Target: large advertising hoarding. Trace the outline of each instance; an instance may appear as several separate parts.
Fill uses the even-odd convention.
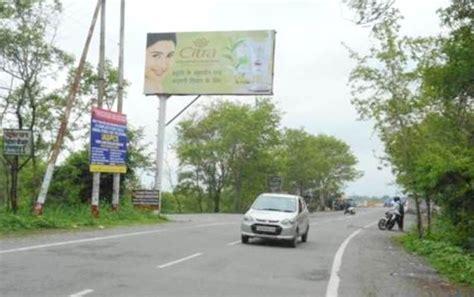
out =
[[[110,111],[97,108],[93,108],[92,112],[91,123],[90,157],[90,172],[126,173],[127,143],[128,143],[127,132],[127,122],[126,115]]]
[[[165,94],[172,95],[266,95],[273,95],[273,77],[275,38],[275,31],[229,31],[227,32],[190,32],[168,33],[148,33],[147,38],[145,69],[144,91],[145,95]]]
[[[32,156],[32,131],[23,129],[3,129],[3,155],[22,156]]]

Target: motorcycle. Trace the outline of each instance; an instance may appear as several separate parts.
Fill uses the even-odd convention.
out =
[[[344,216],[345,215],[348,213],[352,215],[356,214],[355,213],[355,208],[351,206],[347,208],[346,208],[344,212]]]
[[[392,208],[392,209],[386,212],[384,217],[381,218],[378,223],[378,228],[381,230],[392,230],[392,229],[395,225],[395,224],[398,220],[400,215],[398,211],[396,209]]]

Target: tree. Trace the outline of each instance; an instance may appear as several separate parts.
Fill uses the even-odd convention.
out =
[[[377,0],[379,1],[371,0],[343,0],[348,6],[356,12],[356,16],[354,22],[359,25],[369,25],[381,19],[391,8],[395,2],[395,0]]]
[[[391,163],[397,178],[397,182],[414,195],[417,209],[418,232],[420,237],[424,235],[419,207],[420,197],[424,198],[428,206],[428,234],[430,230],[431,215],[430,211],[432,200],[445,206],[453,221],[466,235],[474,229],[468,225],[472,218],[473,179],[472,170],[474,164],[472,139],[474,134],[473,107],[474,56],[473,27],[474,4],[468,1],[453,0],[451,6],[441,12],[444,24],[452,30],[448,37],[411,38],[398,36],[400,15],[396,9],[391,9],[382,14],[373,25],[373,34],[377,43],[371,50],[369,55],[363,57],[351,51],[351,56],[357,60],[358,64],[351,74],[353,103],[363,119],[372,119],[381,139],[385,145],[386,161]]]
[[[280,117],[273,104],[267,99],[259,99],[254,107],[225,101],[205,106],[203,115],[200,117],[195,114],[189,119],[180,122],[177,128],[178,136],[177,151],[181,166],[180,185],[188,189],[194,189],[200,206],[203,193],[213,202],[213,212],[220,212],[222,195],[225,189],[232,189],[233,195],[233,211],[240,211],[247,202],[242,200],[243,192],[249,193],[250,198],[265,188],[265,176],[272,171],[270,150],[278,141],[279,134],[278,129]]]
[[[385,145],[386,161],[390,162],[399,182],[407,189],[412,189],[414,185],[413,177],[410,173],[414,170],[414,155],[412,151],[415,146],[416,129],[408,129],[421,120],[423,103],[420,97],[422,67],[436,60],[437,56],[435,43],[429,38],[412,39],[398,36],[400,28],[398,22],[401,17],[398,10],[392,8],[382,16],[380,21],[373,26],[372,32],[376,45],[371,48],[369,56],[361,56],[351,50],[351,56],[359,63],[351,72],[350,80],[352,91],[352,102],[363,119],[372,119],[375,123],[375,128],[378,132],[380,138]],[[419,234],[422,236],[422,223],[419,208],[419,197],[414,195],[417,212]]]
[[[52,112],[41,108],[44,103],[53,99],[43,95],[44,90],[43,81],[48,77],[54,77],[55,73],[62,69],[71,61],[70,57],[54,45],[54,34],[57,17],[61,10],[60,1],[5,1],[0,4],[0,72],[1,76],[11,78],[11,84],[1,88],[8,91],[2,95],[3,99],[0,103],[1,115],[0,122],[7,120],[12,128],[27,129],[36,131],[40,117],[46,118],[42,112]],[[17,191],[18,173],[26,163],[20,164],[19,157],[15,156],[11,161],[10,172],[10,204],[15,213],[18,208]],[[33,146],[33,166],[36,177],[36,156],[35,144],[39,145],[37,139]]]
[[[328,205],[328,199],[332,196],[338,195],[342,190],[346,182],[359,178],[362,174],[353,167],[357,164],[357,160],[350,150],[348,145],[332,136],[323,135],[313,136],[302,130],[297,130],[287,129],[285,135],[283,143],[285,159],[285,178],[287,186],[295,185],[297,194],[306,195],[316,193],[319,197],[319,206],[323,211]]]

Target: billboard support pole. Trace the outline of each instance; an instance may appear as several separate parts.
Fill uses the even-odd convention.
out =
[[[124,60],[123,62],[124,52],[124,20],[125,0],[121,0],[120,21],[120,36],[119,67],[118,96],[117,112],[122,113],[123,91],[123,66]],[[113,173],[113,186],[112,209],[114,211],[118,211],[120,198],[120,173]]]
[[[161,200],[162,178],[163,174],[164,152],[165,133],[166,119],[166,101],[171,96],[165,95],[158,95],[159,101],[159,108],[158,131],[157,136],[156,159],[155,184],[154,188],[158,193],[159,203],[159,207],[158,212],[161,213]]]

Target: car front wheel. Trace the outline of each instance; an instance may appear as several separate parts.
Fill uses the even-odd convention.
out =
[[[296,233],[293,239],[292,238],[289,242],[290,247],[291,247],[295,248],[297,245],[297,243],[299,235],[299,231],[297,228]]]
[[[307,242],[307,239],[309,231],[309,224],[306,231],[302,236],[302,242]]]
[[[249,241],[249,236],[242,235],[241,238],[242,243],[247,244]]]

